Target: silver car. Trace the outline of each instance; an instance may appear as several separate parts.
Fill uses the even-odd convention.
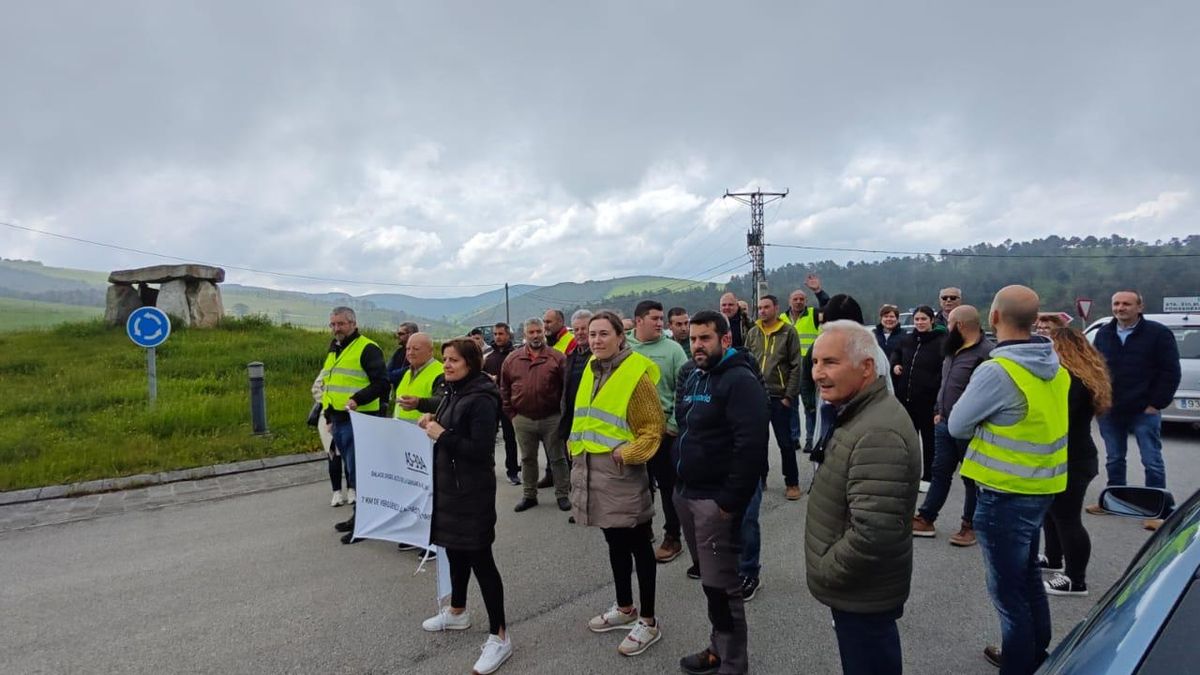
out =
[[[1176,339],[1180,358],[1181,372],[1181,381],[1171,405],[1162,411],[1162,420],[1170,422],[1179,422],[1200,425],[1200,314],[1143,314],[1144,318],[1158,322],[1171,329]],[[1094,341],[1096,331],[1103,325],[1107,324],[1112,318],[1104,318],[1091,323],[1084,332],[1090,341]]]

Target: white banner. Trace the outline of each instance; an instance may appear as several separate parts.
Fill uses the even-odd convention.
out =
[[[425,548],[429,546],[431,521],[433,512],[433,444],[424,431],[411,422],[351,412],[355,450],[356,504],[354,537],[384,540]],[[448,601],[450,593],[449,566],[444,553],[438,552],[437,561],[439,603]]]

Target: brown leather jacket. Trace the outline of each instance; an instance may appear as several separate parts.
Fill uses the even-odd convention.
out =
[[[537,420],[560,414],[564,380],[564,354],[545,346],[535,358],[526,345],[510,353],[503,363],[499,382],[504,413],[510,418],[520,415]]]

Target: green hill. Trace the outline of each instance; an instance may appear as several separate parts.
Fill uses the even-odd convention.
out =
[[[275,326],[259,319],[228,320],[221,328],[212,330],[176,330],[158,352],[158,405],[148,408],[144,351],[130,343],[123,329],[106,327],[99,321],[66,324],[51,330],[0,333],[0,379],[13,394],[0,403],[0,491],[192,467],[320,449],[315,430],[304,423],[312,403],[310,389],[328,345],[328,335],[300,328]],[[257,360],[265,363],[268,416],[272,435],[264,438],[251,435],[245,364]],[[387,334],[373,335],[389,355],[393,344]]]
[[[69,322],[83,321],[101,317],[104,311],[102,307],[92,307],[0,297],[0,332],[16,331],[34,328],[46,328]]]

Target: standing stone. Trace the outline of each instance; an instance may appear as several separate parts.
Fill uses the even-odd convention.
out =
[[[124,325],[133,311],[143,306],[140,294],[133,286],[121,284],[114,284],[109,286],[106,295],[105,322],[111,325]]]
[[[188,282],[183,279],[175,279],[164,283],[160,287],[156,306],[171,317],[173,323],[183,326],[191,325],[191,314],[189,310],[187,294],[188,290]]]
[[[218,287],[210,281],[201,280],[193,282],[189,282],[187,295],[190,313],[191,326],[202,328],[216,328],[224,314],[224,310],[221,295]]]

